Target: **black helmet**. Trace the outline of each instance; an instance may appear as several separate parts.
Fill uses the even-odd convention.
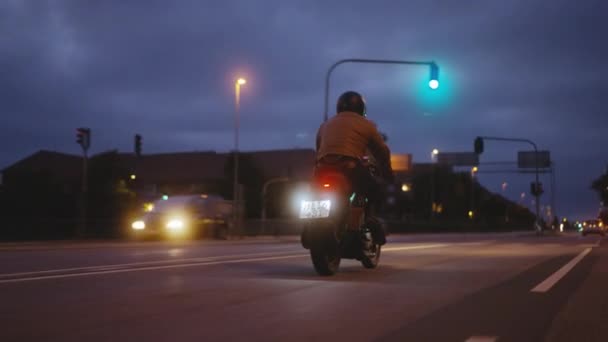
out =
[[[354,112],[366,117],[366,108],[365,101],[362,96],[358,93],[354,91],[347,91],[340,96],[337,103],[337,113],[348,111],[349,112]]]

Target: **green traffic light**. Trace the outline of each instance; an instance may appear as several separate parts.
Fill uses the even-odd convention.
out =
[[[168,200],[169,196],[168,198],[168,195],[163,195],[162,198],[162,200],[166,200],[164,201]]]
[[[433,79],[429,81],[429,87],[434,90],[438,89],[439,85],[439,81],[435,79]]]

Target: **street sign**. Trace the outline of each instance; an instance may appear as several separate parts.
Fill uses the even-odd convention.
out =
[[[437,156],[437,162],[440,164],[445,164],[453,166],[475,166],[479,165],[479,155],[475,153],[471,152],[450,152],[446,153],[441,151]]]
[[[536,168],[536,155],[535,151],[518,151],[518,168]],[[550,151],[538,151],[538,168],[548,168],[551,166]]]
[[[406,172],[411,170],[412,166],[412,155],[410,154],[391,154],[391,164],[393,171],[398,172]]]

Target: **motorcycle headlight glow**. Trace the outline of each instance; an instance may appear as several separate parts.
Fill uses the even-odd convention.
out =
[[[183,220],[179,219],[170,219],[167,224],[167,228],[174,230],[179,230],[183,228],[184,227],[184,223]]]

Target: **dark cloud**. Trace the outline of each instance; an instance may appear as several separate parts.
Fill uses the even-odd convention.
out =
[[[427,69],[343,64],[332,75],[330,113],[338,92],[352,88],[365,93],[372,118],[390,137],[392,150],[413,153],[417,161],[430,161],[429,151],[436,146],[444,150],[469,150],[476,134],[534,138],[542,148],[551,150],[557,165],[560,206],[566,214],[590,213],[598,204],[588,185],[592,178],[602,172],[608,156],[601,145],[608,122],[604,62],[608,57],[604,34],[608,29],[602,16],[608,9],[603,1],[392,1],[108,1],[88,2],[74,1],[7,1],[0,3],[0,71],[0,165],[5,166],[40,148],[77,153],[73,130],[79,126],[92,126],[95,152],[113,148],[130,151],[134,132],[143,134],[145,152],[188,150],[229,150],[233,145],[234,78],[245,74],[249,81],[242,91],[241,145],[246,149],[286,148],[311,146],[323,112],[324,74],[331,63],[345,57],[434,60],[441,65],[442,85],[438,93],[429,95],[425,86]],[[528,147],[492,145],[483,160],[514,160],[516,151]],[[530,176],[483,177],[482,181],[491,188],[505,177],[512,179],[514,195],[526,188]]]

